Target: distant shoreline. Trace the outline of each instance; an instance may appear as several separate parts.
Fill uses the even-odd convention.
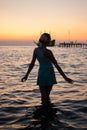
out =
[[[36,45],[32,42],[34,41],[0,41],[0,46],[29,46]]]
[[[1,46],[36,46],[34,44],[32,45],[0,45]]]

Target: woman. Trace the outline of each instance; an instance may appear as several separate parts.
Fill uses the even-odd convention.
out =
[[[26,81],[29,75],[29,74],[34,66],[35,64],[36,59],[37,59],[40,65],[38,73],[37,84],[38,85],[39,85],[40,90],[41,94],[41,98],[42,104],[47,103],[51,102],[50,101],[50,98],[49,98],[51,90],[52,90],[53,85],[57,83],[56,80],[55,74],[53,66],[54,63],[54,65],[65,80],[69,83],[73,83],[73,80],[72,80],[65,75],[63,71],[58,64],[51,50],[47,49],[46,47],[50,44],[51,40],[51,38],[50,34],[46,33],[43,33],[40,38],[39,40],[38,47],[34,49],[33,55],[30,65],[26,74],[22,79],[22,82]]]

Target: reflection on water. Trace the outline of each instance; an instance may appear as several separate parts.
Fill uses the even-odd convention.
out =
[[[47,129],[52,130],[56,129],[55,130],[64,128],[67,129],[72,129],[73,127],[68,124],[67,123],[62,121],[61,119],[61,115],[62,116],[65,114],[67,114],[68,117],[68,114],[72,114],[72,113],[68,111],[69,112],[62,111],[62,110],[57,108],[54,104],[47,104],[45,105],[41,105],[29,107],[27,112],[26,114],[26,118],[29,122],[28,126],[22,129],[17,129],[20,130],[38,130],[36,129],[45,130],[49,130]]]
[[[86,130],[87,128],[87,50],[85,49],[79,48],[81,49],[73,48],[58,48],[56,47],[50,48],[53,52],[59,64],[63,69],[66,74],[70,77],[75,80],[74,84],[67,84],[59,74],[55,68],[56,77],[58,82],[57,86],[55,84],[51,93],[51,99],[52,103],[47,106],[40,105],[40,93],[38,87],[36,84],[38,67],[38,62],[35,63],[35,67],[34,68],[30,74],[30,76],[27,81],[28,82],[22,83],[20,82],[21,78],[25,73],[27,71],[27,67],[31,59],[32,53],[35,47],[32,46],[28,47],[0,47],[0,130],[46,130],[80,130]]]
[[[45,105],[39,106],[35,106],[35,109],[33,113],[32,114],[32,118],[30,117],[31,118],[30,121],[31,122],[27,128],[30,129],[28,128],[33,128],[31,129],[36,128],[41,128],[42,130],[46,130],[44,129],[48,128],[53,125],[52,122],[54,119],[56,115],[57,110],[55,108],[54,109],[52,104],[47,104]],[[28,111],[29,112],[31,108],[29,108]],[[27,115],[29,118],[30,115],[28,112],[29,115]]]

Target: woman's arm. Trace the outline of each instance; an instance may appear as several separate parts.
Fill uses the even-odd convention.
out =
[[[26,75],[21,79],[22,82],[26,81],[28,77],[29,74],[33,68],[36,60],[36,48],[33,53],[32,59],[27,71]]]
[[[47,57],[51,59],[52,62],[59,72],[66,81],[70,83],[73,83],[73,80],[72,80],[66,76],[61,68],[58,64],[53,54],[49,49],[46,53],[48,54],[44,54],[48,56]]]

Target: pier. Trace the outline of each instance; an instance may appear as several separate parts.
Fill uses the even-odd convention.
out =
[[[87,44],[85,43],[79,43],[69,42],[71,43],[67,42],[68,43],[64,42],[63,43],[59,43],[58,47],[60,47],[64,48],[62,47],[67,48],[73,48],[71,47],[78,48],[87,48]]]

